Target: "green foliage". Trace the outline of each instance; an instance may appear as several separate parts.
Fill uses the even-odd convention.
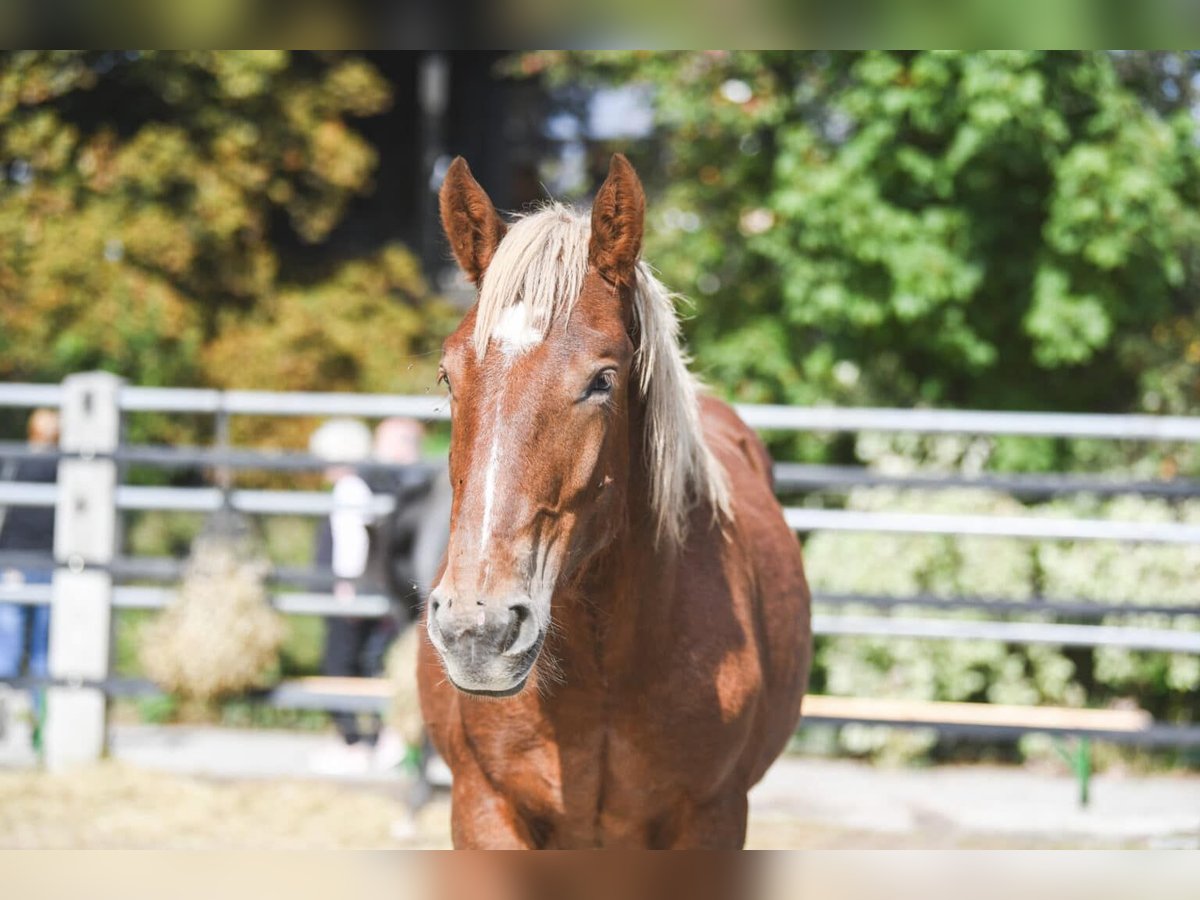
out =
[[[286,621],[287,633],[280,652],[280,673],[283,678],[320,674],[326,622],[326,620],[315,616],[289,616]]]
[[[130,553],[142,556],[183,558],[187,555],[195,538],[200,532],[203,525],[203,517],[195,513],[162,511],[140,511],[129,515],[125,537],[126,545]]]
[[[352,126],[353,119],[378,114],[390,105],[390,88],[370,63],[355,54],[295,54],[281,51],[106,53],[57,51],[0,54],[0,164],[5,180],[0,199],[0,379],[53,381],[68,372],[98,367],[114,371],[139,384],[382,389],[413,386],[418,380],[403,365],[386,377],[381,355],[409,353],[426,338],[426,311],[436,309],[412,256],[398,247],[341,263],[307,249],[328,240],[354,197],[370,190],[377,152]],[[312,341],[317,319],[334,342]]]
[[[1200,231],[1200,153],[1189,99],[1196,60],[1180,53],[929,52],[843,53],[725,52],[656,54],[540,52],[522,57],[521,72],[540,73],[553,84],[581,78],[643,82],[654,88],[660,148],[632,148],[657,188],[646,253],[671,285],[694,297],[698,307],[688,329],[698,361],[711,381],[741,400],[1079,410],[1196,409],[1200,396],[1197,367],[1178,365],[1166,349],[1200,346],[1195,310],[1200,277],[1195,249]]]

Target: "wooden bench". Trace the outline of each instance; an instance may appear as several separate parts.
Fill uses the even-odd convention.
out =
[[[803,714],[806,721],[836,723],[857,722],[906,727],[931,726],[951,729],[957,725],[966,729],[1066,734],[1099,736],[1132,734],[1150,729],[1154,723],[1151,715],[1142,709],[1093,709],[1019,706],[997,704],[865,698],[821,695],[809,695],[804,698]]]
[[[393,683],[387,678],[336,677],[330,676],[312,676],[287,680],[266,692],[266,699],[273,705],[287,708],[366,713],[382,713],[386,711],[394,691]]]
[[[1079,739],[1073,751],[1060,741],[1057,749],[1074,773],[1078,785],[1080,806],[1089,804],[1092,769],[1091,738],[1123,738],[1150,733],[1155,724],[1152,716],[1142,709],[1097,709],[1019,706],[999,704],[864,698],[808,694],[804,699],[802,724],[821,724],[842,725],[856,723],[912,728],[929,727],[944,732],[965,732],[998,736],[1014,736],[1034,732],[1046,733],[1057,737],[1074,736]]]

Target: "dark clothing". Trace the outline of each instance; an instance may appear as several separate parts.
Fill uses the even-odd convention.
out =
[[[380,623],[373,619],[354,617],[327,617],[322,672],[328,676],[362,677],[378,673],[365,671],[364,660],[373,635],[378,629]],[[367,727],[363,727],[357,714],[346,712],[334,712],[330,716],[346,744],[354,744],[363,741],[373,744],[377,740],[381,727],[380,717],[373,714],[367,717]]]
[[[15,551],[37,551],[49,553],[54,548],[55,507],[32,507],[10,506],[7,510],[0,525],[0,549]],[[0,466],[7,480],[34,483],[53,483],[57,481],[57,459],[53,457],[43,458],[25,458],[12,465]]]
[[[332,563],[332,532],[330,520],[326,517],[318,520],[316,532],[314,536],[314,563],[316,567],[325,570],[330,570]]]
[[[433,478],[427,469],[413,465],[397,471],[380,473],[367,481],[373,493],[394,496],[396,503],[393,511],[370,526],[370,549],[365,576],[368,582],[388,595],[393,604],[395,614],[402,626],[417,619],[422,598],[414,563],[413,554],[417,533],[426,511],[426,500],[430,492]]]
[[[19,676],[24,661],[29,675],[43,679],[48,674],[48,644],[51,607],[47,605],[32,605],[16,603],[0,603],[0,679],[10,679]],[[0,550],[30,552],[49,555],[53,552],[55,519],[55,507],[33,507],[12,506],[0,509]],[[33,483],[53,483],[57,481],[57,458],[48,455],[43,457],[24,458],[16,463],[0,464],[0,474],[5,480]],[[27,585],[50,584],[52,575],[52,563],[43,567],[21,567],[20,580]],[[42,695],[39,689],[34,695],[34,708],[37,721],[41,721]]]
[[[380,633],[392,623],[385,620],[358,617],[330,616],[325,619],[326,630],[321,672],[326,676],[347,677],[369,677],[379,674],[382,668],[382,657],[387,644]],[[349,712],[334,712],[330,717],[345,742],[352,745],[362,741],[375,743],[382,725],[378,715],[367,716],[367,727],[362,727],[359,716]],[[319,521],[316,535],[315,562],[318,567],[328,570],[332,563],[332,535],[329,518]]]

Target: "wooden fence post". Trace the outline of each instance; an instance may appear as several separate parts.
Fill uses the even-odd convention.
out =
[[[60,448],[77,456],[59,461],[54,551],[59,564],[53,579],[48,668],[51,679],[59,683],[47,689],[44,739],[46,766],[56,768],[98,760],[105,751],[107,699],[103,690],[82,684],[104,680],[109,675],[112,577],[107,568],[115,554],[117,532],[116,491],[116,463],[111,459],[96,459],[97,455],[111,454],[118,446],[120,430],[119,391],[122,380],[106,372],[71,374],[63,382]]]

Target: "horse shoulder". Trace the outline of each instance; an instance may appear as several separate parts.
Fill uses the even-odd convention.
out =
[[[755,636],[753,664],[760,670],[759,692],[761,721],[757,724],[762,740],[755,767],[754,781],[786,743],[799,718],[800,701],[806,687],[811,649],[811,598],[796,537],[788,525],[774,493],[771,458],[757,435],[741,420],[731,406],[711,397],[702,398],[701,413],[709,446],[725,470],[731,499],[732,521],[726,524],[727,571],[731,584],[748,585],[744,589]],[[728,694],[750,682],[741,674],[749,660],[731,660],[717,676]],[[735,605],[741,591],[734,590]]]

